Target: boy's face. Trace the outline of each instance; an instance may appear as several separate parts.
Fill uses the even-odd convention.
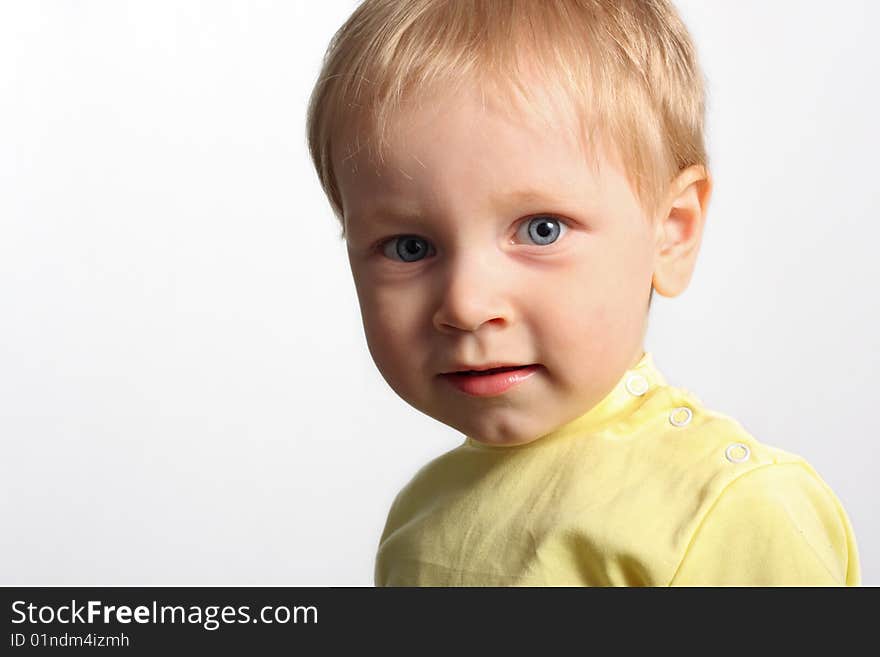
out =
[[[641,359],[654,262],[655,234],[617,162],[601,152],[598,175],[569,130],[502,113],[475,94],[426,105],[432,112],[412,116],[395,132],[384,164],[378,171],[364,151],[345,161],[334,157],[345,214],[349,257],[371,356],[390,387],[413,407],[481,442],[508,445],[530,442],[587,412],[607,395],[626,370]],[[477,395],[462,391],[445,372],[484,368],[497,364],[538,366],[533,374],[502,393]]]

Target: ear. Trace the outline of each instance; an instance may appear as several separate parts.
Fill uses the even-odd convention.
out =
[[[664,297],[677,297],[687,288],[695,266],[704,228],[705,216],[712,189],[712,179],[704,166],[694,165],[682,170],[671,183],[669,194],[656,223],[655,240],[655,264],[652,285]]]

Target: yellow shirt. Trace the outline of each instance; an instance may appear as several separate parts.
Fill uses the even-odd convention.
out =
[[[582,416],[531,443],[517,446],[490,446],[470,439],[424,466],[398,494],[390,510],[376,557],[376,586],[569,586],[860,585],[860,569],[855,538],[847,514],[831,489],[802,457],[759,443],[734,419],[705,408],[694,394],[667,384],[648,352],[598,405]]]

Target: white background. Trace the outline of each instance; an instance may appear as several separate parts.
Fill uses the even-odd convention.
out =
[[[339,229],[318,184],[305,145],[305,107],[329,38],[356,5],[351,0],[282,2],[20,2],[0,4],[0,584],[140,584],[371,585],[376,545],[392,498],[419,466],[461,442],[462,435],[409,407],[388,388],[369,357]],[[761,441],[805,456],[833,488],[850,515],[859,544],[865,584],[880,585],[878,493],[878,218],[878,4],[869,0],[844,2],[679,0],[709,80],[708,138],[716,186],[692,286],[677,300],[655,296],[647,347],[670,382],[694,392],[710,407],[736,418]]]

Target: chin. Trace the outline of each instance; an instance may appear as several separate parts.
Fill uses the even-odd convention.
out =
[[[523,432],[521,426],[514,429],[510,427],[509,423],[506,422],[502,423],[493,423],[488,427],[474,427],[469,431],[459,429],[469,437],[476,441],[487,445],[498,446],[513,446],[526,444],[532,442],[540,436],[540,433]]]

